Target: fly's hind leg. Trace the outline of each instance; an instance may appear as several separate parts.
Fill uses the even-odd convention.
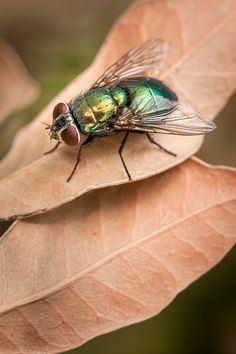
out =
[[[127,131],[124,136],[123,140],[121,142],[118,152],[120,156],[123,166],[129,179],[129,181],[133,181],[132,180],[131,176],[126,165],[123,157],[122,154],[124,148],[128,138],[130,132],[128,131]]]
[[[150,142],[150,143],[154,144],[160,148],[162,150],[171,155],[175,157],[178,155],[168,150],[163,147],[152,138],[149,133],[146,133],[146,135],[148,139]]]
[[[70,181],[74,174],[78,166],[81,159],[81,156],[82,150],[92,143],[92,142],[94,138],[92,135],[89,135],[87,139],[80,145],[77,157],[76,162],[71,173],[67,179],[67,182],[71,182]]]
[[[48,151],[47,151],[43,154],[45,155],[49,154],[53,152],[58,148],[61,143],[62,142],[58,142],[53,148]]]

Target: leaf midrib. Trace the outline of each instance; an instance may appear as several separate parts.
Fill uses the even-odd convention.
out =
[[[36,295],[33,300],[32,297],[27,297],[22,301],[16,301],[14,307],[10,307],[11,303],[5,309],[0,307],[0,317],[11,311],[16,309],[19,307],[33,303],[44,297],[48,297],[58,292],[64,288],[68,286],[75,281],[79,280],[80,278],[103,265],[108,261],[112,259],[118,255],[123,253],[135,246],[145,241],[157,236],[171,228],[178,225],[187,220],[206,211],[221,205],[225,203],[229,203],[235,200],[236,196],[212,204],[204,207],[194,212],[188,214],[184,217],[180,218],[173,222],[168,225],[161,228],[157,231],[150,234],[134,241],[128,243],[112,252],[111,254],[104,256],[79,272],[75,277],[71,277],[69,281],[64,281],[51,288],[48,288],[49,292],[48,291],[45,295],[45,291],[39,292]],[[68,280],[68,278],[65,279]]]

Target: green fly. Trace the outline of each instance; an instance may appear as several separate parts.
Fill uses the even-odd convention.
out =
[[[172,91],[162,82],[150,77],[151,74],[157,74],[165,62],[167,51],[166,42],[160,39],[150,40],[128,52],[109,68],[103,74],[88,90],[75,97],[68,104],[59,103],[54,107],[52,125],[48,125],[50,138],[58,141],[55,147],[47,153],[54,151],[61,142],[71,146],[79,144],[78,156],[74,167],[67,181],[71,179],[79,163],[82,150],[92,142],[94,138],[108,136],[123,131],[125,132],[118,150],[123,166],[129,179],[132,180],[122,154],[130,132],[146,134],[148,140],[170,155],[177,156],[173,152],[169,151],[156,142],[150,134],[155,133],[185,135],[191,135],[206,134],[215,128],[214,123],[204,120],[198,115],[189,115],[182,111],[176,94]]]

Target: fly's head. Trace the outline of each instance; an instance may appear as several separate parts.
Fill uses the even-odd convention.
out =
[[[67,104],[62,103],[58,103],[54,108],[53,113],[53,120],[52,124],[47,127],[46,129],[50,129],[49,130],[50,139],[54,139],[62,143],[72,146],[79,144],[80,140],[80,133],[75,123],[72,115]]]

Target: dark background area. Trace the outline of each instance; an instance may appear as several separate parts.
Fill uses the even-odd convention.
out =
[[[19,54],[32,76],[40,83],[42,91],[39,99],[30,107],[14,115],[0,126],[0,155],[3,156],[9,148],[14,135],[20,127],[32,120],[39,111],[72,79],[90,64],[113,22],[128,6],[133,1],[127,0],[121,0],[114,2],[107,0],[92,1],[68,0],[35,1],[27,0],[0,0],[1,9],[0,16],[0,35],[11,44]],[[225,354],[236,354],[236,294],[235,259],[236,251],[232,250],[220,264],[178,296],[161,314],[152,319],[97,338],[69,353],[88,354],[196,354],[202,353]],[[224,165],[236,166],[236,95],[234,95],[216,119],[217,129],[214,133],[207,136],[203,145],[197,156],[210,163]]]

